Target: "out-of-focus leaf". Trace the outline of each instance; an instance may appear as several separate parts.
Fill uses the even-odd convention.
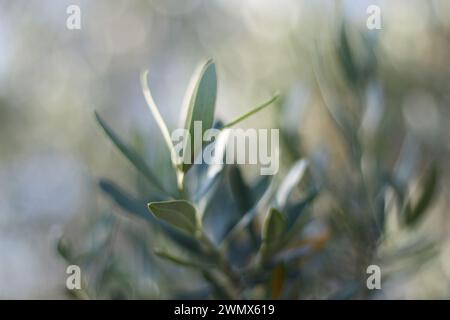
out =
[[[198,205],[203,214],[202,219],[203,227],[206,233],[210,235],[211,240],[215,243],[220,243],[224,237],[234,225],[236,221],[240,219],[242,215],[233,198],[228,181],[228,171],[229,167],[225,167],[223,171],[218,176],[217,181],[210,189]]]
[[[161,191],[166,194],[168,193],[164,189],[159,181],[156,176],[149,167],[139,154],[125,144],[104,121],[96,111],[95,113],[96,119],[107,135],[122,153],[151,183]]]
[[[217,299],[222,299],[231,300],[233,297],[233,295],[224,283],[221,283],[216,274],[210,270],[204,270],[203,269],[202,274],[205,279],[211,286],[213,290],[214,297]]]
[[[252,209],[247,212],[230,230],[224,237],[222,243],[224,247],[228,246],[233,238],[242,230],[248,226],[258,214],[261,210],[269,204],[270,200],[273,196],[274,189],[272,184],[270,184],[266,191],[265,191],[263,195]]]
[[[200,200],[211,188],[217,181],[223,171],[224,167],[223,160],[225,155],[227,142],[229,138],[230,132],[228,131],[223,131],[216,137],[216,141],[212,142],[215,144],[214,149],[214,153],[212,161],[214,163],[207,166],[206,177],[202,178],[203,182],[193,198],[196,200]]]
[[[254,204],[252,197],[252,193],[250,189],[246,183],[243,178],[240,170],[238,166],[232,166],[229,171],[229,181],[231,190],[236,203],[240,211],[240,216],[242,216],[251,209]],[[259,240],[257,235],[253,224],[249,224],[247,227],[253,243],[256,249],[259,245]]]
[[[162,220],[176,227],[181,230],[193,235],[200,229],[200,224],[195,207],[189,202],[184,200],[169,200],[171,201],[153,202],[148,204],[149,209],[157,218]]]
[[[62,238],[60,238],[57,242],[56,246],[59,254],[62,257],[67,261],[71,261],[73,259],[73,255],[70,247],[68,243]]]
[[[238,166],[232,166],[229,171],[229,178],[231,190],[234,198],[240,210],[244,213],[251,209],[253,203],[252,198],[251,192],[248,186],[244,180],[242,176],[241,172]]]
[[[307,196],[303,199],[292,205],[289,205],[286,209],[287,221],[287,225],[288,229],[292,228],[295,225],[299,218],[308,206],[311,205],[314,200],[318,194],[320,192],[316,189],[313,189],[313,190],[309,192]]]
[[[277,246],[280,241],[285,230],[286,220],[282,213],[274,208],[270,208],[263,225],[262,234],[261,257],[263,262],[265,262],[269,256]]]
[[[289,171],[285,177],[277,191],[276,198],[276,204],[281,210],[286,206],[287,200],[289,196],[293,190],[299,183],[302,178],[303,177],[308,165],[308,161],[304,159],[300,159],[302,160],[297,161]]]
[[[186,93],[184,111],[183,115],[185,115],[184,124],[184,128],[190,133],[191,141],[191,153],[189,156],[192,164],[183,163],[183,170],[184,172],[188,171],[194,161],[196,155],[200,152],[204,145],[196,146],[194,143],[195,138],[194,131],[194,121],[200,121],[202,125],[202,129],[201,133],[202,137],[204,132],[212,127],[214,119],[216,97],[217,93],[217,81],[215,65],[212,60],[209,60],[200,67],[193,77]]]
[[[349,83],[354,86],[357,85],[360,78],[360,74],[355,60],[353,56],[352,50],[350,45],[347,32],[344,24],[342,24],[340,32],[340,41],[338,49],[338,56],[345,75]]]
[[[285,268],[283,264],[278,264],[280,265],[276,266],[272,272],[271,287],[271,299],[277,299],[281,298],[283,292],[285,276],[286,276],[286,272]]]
[[[265,176],[262,176],[252,185],[251,190],[253,202],[256,203],[262,196],[265,193],[269,186],[272,180],[272,176],[268,175],[263,175]]]
[[[409,259],[415,256],[431,256],[430,252],[435,253],[439,251],[439,247],[435,241],[430,239],[426,237],[419,237],[406,243],[403,243],[395,247],[395,250],[391,250],[387,252],[382,252],[381,256],[384,263],[394,263],[401,259]]]
[[[284,263],[286,264],[308,255],[313,252],[314,248],[310,245],[306,245],[299,248],[289,249],[281,252],[275,255],[271,262],[275,265],[280,263]]]
[[[99,185],[103,192],[110,196],[120,207],[129,213],[133,214],[145,220],[156,221],[152,216],[148,214],[146,202],[137,200],[123,191],[114,183],[106,179],[102,179],[99,181]]]
[[[436,165],[433,165],[427,173],[423,180],[422,189],[422,193],[419,198],[416,205],[409,210],[405,211],[405,221],[406,225],[411,227],[417,224],[423,216],[426,210],[430,205],[436,193],[436,190],[438,178],[438,170]]]
[[[133,298],[133,290],[132,286],[130,282],[130,275],[121,264],[117,259],[112,259],[105,267],[99,275],[99,279],[97,280],[98,290],[100,294],[99,298],[104,299],[111,299],[118,300],[125,299],[128,297]]]
[[[176,256],[166,251],[162,250],[155,250],[154,253],[159,257],[181,266],[197,269],[202,270],[212,267],[212,265],[204,265],[193,261],[189,261],[185,259]]]
[[[148,212],[147,203],[143,201],[136,199],[129,195],[114,183],[104,179],[100,181],[100,188],[108,195],[123,209],[127,212],[137,217],[145,220],[154,225],[159,226],[172,241],[181,247],[198,254],[202,251],[197,241],[193,238],[180,231],[176,228],[170,225],[164,224]]]

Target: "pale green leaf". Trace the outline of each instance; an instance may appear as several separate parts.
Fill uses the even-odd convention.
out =
[[[185,258],[177,256],[166,251],[158,249],[154,251],[155,255],[156,255],[161,258],[169,261],[178,265],[190,268],[198,269],[203,270],[207,269],[209,267],[213,267],[210,265],[205,265],[192,261],[190,261]]]
[[[308,165],[308,160],[302,159],[296,162],[285,177],[277,191],[276,198],[276,203],[279,208],[283,208],[286,204],[289,196],[293,190],[299,183],[304,175]]]
[[[246,113],[240,116],[228,123],[223,126],[222,129],[228,128],[237,124],[244,120],[260,111],[270,105],[276,100],[278,99],[279,95],[278,93],[271,98],[267,101],[260,105],[252,109]]]
[[[141,84],[144,96],[144,97],[151,112],[162,134],[164,141],[165,141],[172,158],[171,159],[173,166],[176,167],[176,155],[174,149],[173,143],[168,129],[166,124],[163,119],[154,101],[150,90],[148,84],[148,71],[144,71],[141,75]]]
[[[200,225],[196,209],[190,202],[183,200],[169,200],[171,201],[153,202],[148,204],[149,209],[157,218],[166,222],[176,227],[181,230],[186,232],[190,234],[194,234],[200,229]]]
[[[262,234],[262,238],[261,255],[262,261],[266,261],[269,256],[277,246],[279,244],[286,227],[286,220],[282,213],[274,208],[270,208],[263,225]]]
[[[212,60],[209,60],[199,68],[192,78],[185,96],[183,115],[184,117],[184,128],[189,132],[191,139],[191,143],[190,154],[185,155],[185,162],[183,165],[183,171],[185,172],[191,167],[196,155],[200,152],[204,145],[195,145],[194,142],[195,138],[194,131],[194,123],[197,121],[201,122],[202,127],[201,134],[201,138],[206,130],[212,128],[214,119],[216,97],[217,95],[217,84],[216,69]],[[190,160],[191,164],[187,163],[186,160]],[[183,150],[187,150],[186,146]]]
[[[97,121],[111,140],[127,159],[156,187],[161,191],[167,194],[169,193],[165,190],[162,185],[156,177],[156,176],[149,167],[139,154],[124,143],[114,132],[106,123],[100,116],[96,111],[95,114]]]

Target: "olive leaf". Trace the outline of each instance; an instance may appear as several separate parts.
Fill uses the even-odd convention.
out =
[[[233,120],[228,123],[224,125],[223,125],[221,129],[223,129],[231,127],[241,122],[249,117],[253,115],[272,104],[274,102],[279,98],[279,93],[275,93],[271,98],[260,105],[251,109],[251,110]]]
[[[96,120],[103,129],[106,134],[121,152],[134,166],[138,170],[156,187],[165,194],[169,194],[164,188],[160,182],[147,164],[137,152],[130,147],[125,144],[118,136],[107,124],[100,116],[96,111],[95,114]]]
[[[146,220],[153,221],[154,219],[150,214],[149,216],[146,207],[146,202],[138,200],[129,195],[113,182],[106,179],[102,179],[99,181],[99,185],[102,191],[108,195],[122,208],[129,213]]]
[[[202,129],[201,132],[202,138],[204,132],[213,126],[217,91],[217,78],[215,65],[212,60],[209,60],[199,67],[192,78],[184,99],[184,108],[183,112],[184,120],[184,128],[190,135],[191,139],[185,139],[183,150],[189,150],[191,154],[184,154],[185,160],[183,163],[183,172],[188,171],[194,161],[195,157],[201,150],[205,143],[199,146],[195,145],[195,140],[194,130],[196,121],[201,122]],[[190,142],[190,148],[186,145]]]
[[[282,237],[286,224],[286,220],[281,212],[274,208],[270,208],[263,225],[262,234],[261,257],[261,261],[266,262],[270,255],[279,243]]]
[[[344,74],[348,82],[353,86],[357,86],[360,79],[361,73],[360,73],[353,54],[345,24],[344,23],[341,27],[339,36],[340,40],[339,46],[337,51],[338,57],[340,61],[340,65],[343,69]]]
[[[208,165],[206,172],[206,176],[201,180],[203,180],[201,184],[194,197],[194,199],[198,200],[204,196],[214,185],[221,175],[223,171],[224,167],[224,161],[223,161],[226,151],[227,142],[230,135],[230,131],[223,131],[216,137],[214,142],[212,142],[214,145],[214,153],[212,163],[214,164]]]
[[[276,194],[276,203],[279,208],[284,208],[290,195],[293,190],[300,182],[304,175],[308,165],[308,160],[302,159],[296,162],[289,171],[282,182]]]
[[[167,237],[179,246],[192,252],[198,254],[200,253],[200,246],[196,240],[170,225],[163,224],[161,220],[156,219],[153,215],[148,214],[147,203],[135,198],[124,191],[114,183],[106,179],[100,179],[99,185],[103,192],[113,199],[115,203],[129,214],[144,220],[161,228]]]
[[[197,215],[197,211],[195,207],[189,202],[185,200],[170,200],[168,201],[156,202],[152,202],[148,204],[148,208],[157,218],[166,222],[176,227],[181,230],[193,235],[200,230],[200,222]]]
[[[202,264],[185,259],[161,249],[155,249],[154,251],[155,255],[156,255],[161,258],[182,266],[197,269],[204,270],[208,268],[212,267],[212,265],[204,264]]]
[[[174,149],[173,143],[168,129],[166,124],[163,119],[154,101],[150,90],[148,84],[148,71],[144,71],[141,75],[141,84],[144,97],[151,112],[161,132],[165,142],[172,157],[172,162],[175,166],[175,161],[174,157],[176,156]]]
[[[253,205],[253,201],[251,191],[249,187],[244,180],[242,176],[241,171],[238,166],[232,166],[228,172],[229,176],[230,185],[233,196],[239,208],[243,214],[250,210]]]
[[[232,166],[229,171],[229,178],[230,186],[232,193],[234,199],[240,212],[240,216],[242,216],[250,210],[253,206],[255,202],[252,196],[252,193],[250,188],[247,184],[242,176],[241,171],[238,166]],[[254,244],[256,249],[259,245],[259,240],[254,225],[250,224],[247,227]]]
[[[311,205],[314,200],[318,195],[319,194],[319,190],[315,188],[313,188],[313,189],[309,191],[305,197],[291,205],[287,206],[286,210],[287,222],[288,229],[290,229],[294,227],[297,223],[302,215],[305,211],[306,208]]]
[[[438,171],[437,166],[433,164],[430,169],[426,174],[423,179],[422,188],[422,192],[415,206],[408,204],[408,210],[405,210],[404,215],[404,221],[407,226],[411,227],[417,224],[423,216],[427,209],[430,205],[436,193],[437,184],[438,178]]]

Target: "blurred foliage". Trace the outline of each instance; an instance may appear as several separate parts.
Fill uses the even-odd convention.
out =
[[[411,135],[405,130],[402,148],[385,148],[391,139],[391,126],[398,125],[386,122],[386,88],[377,63],[378,40],[370,34],[357,35],[365,48],[358,56],[352,48],[346,24],[342,24],[338,32],[337,43],[329,46],[318,43],[312,60],[317,89],[336,130],[333,142],[344,151],[338,162],[341,170],[331,172],[316,155],[307,156],[297,127],[283,122],[289,111],[287,96],[277,106],[282,134],[282,152],[289,155],[288,170],[272,179],[267,177],[248,179],[243,173],[244,167],[223,165],[219,167],[205,165],[179,166],[173,162],[174,177],[172,186],[167,190],[161,176],[149,166],[136,148],[123,142],[97,113],[97,120],[111,140],[140,173],[148,185],[140,196],[133,196],[115,183],[103,178],[99,187],[129,218],[148,223],[131,227],[129,221],[109,214],[100,217],[88,234],[104,232],[103,236],[85,251],[75,250],[62,237],[58,247],[60,253],[68,262],[82,266],[83,270],[95,269],[87,274],[84,295],[91,298],[223,298],[228,299],[251,298],[371,298],[375,292],[366,288],[366,268],[372,264],[380,265],[383,271],[383,284],[393,272],[415,270],[437,252],[436,239],[424,237],[417,231],[435,202],[439,188],[439,162],[431,156],[419,162],[411,158]],[[190,131],[194,120],[200,120],[209,127],[228,127],[214,118],[217,83],[214,63],[208,61],[196,75],[188,103],[184,127]],[[144,73],[143,84],[144,96],[168,146],[168,155],[173,147],[167,138],[168,130],[148,90]],[[123,248],[115,248],[119,228]],[[139,271],[132,267],[137,259],[145,266]],[[330,64],[339,68],[335,73],[325,71]],[[199,150],[193,151],[192,160]]]

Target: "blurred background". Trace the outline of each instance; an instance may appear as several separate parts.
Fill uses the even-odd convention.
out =
[[[440,161],[439,190],[424,227],[415,232],[434,236],[441,246],[439,253],[414,273],[391,278],[381,297],[400,298],[449,298],[450,254],[448,231],[450,126],[450,3],[446,1],[407,0],[387,1],[247,0],[178,0],[76,1],[0,0],[0,298],[65,298],[66,262],[56,252],[55,243],[63,233],[80,238],[93,217],[117,211],[113,203],[102,195],[97,185],[99,177],[108,177],[134,192],[136,172],[117,151],[96,124],[93,114],[96,109],[126,141],[139,141],[150,163],[158,162],[156,156],[164,147],[157,128],[145,104],[139,82],[139,73],[145,69],[149,69],[149,84],[163,116],[171,129],[177,125],[183,95],[192,73],[201,58],[212,57],[216,63],[219,83],[217,114],[223,121],[229,121],[251,107],[266,100],[277,90],[284,96],[281,105],[264,111],[246,122],[244,126],[275,127],[283,126],[300,137],[303,153],[336,180],[336,188],[344,192],[339,175],[346,162],[346,150],[339,141],[327,103],[339,101],[349,122],[360,112],[362,136],[377,130],[383,147],[374,151],[373,157],[383,156],[384,161],[394,166],[400,154],[407,158],[402,173],[409,176],[426,158]],[[377,75],[367,85],[367,111],[353,110],[345,75],[331,53],[342,41],[341,27],[345,28],[348,44],[357,65],[366,66]],[[367,7],[375,3],[381,8],[382,30],[367,30]],[[81,30],[68,30],[66,7],[76,3],[81,9]],[[164,291],[151,274],[139,279],[153,297],[165,297]]]

